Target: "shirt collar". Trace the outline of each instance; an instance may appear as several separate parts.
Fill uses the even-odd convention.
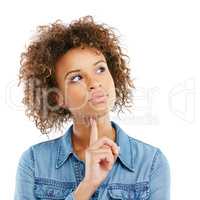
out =
[[[114,129],[115,129],[116,135],[116,141],[115,141],[118,146],[120,146],[120,152],[118,157],[122,165],[123,165],[127,168],[132,171],[136,171],[134,169],[134,164],[133,153],[132,151],[130,138],[118,124],[113,121],[111,121],[111,124]],[[62,138],[61,136],[60,145],[58,145],[57,155],[56,162],[56,168],[58,168],[62,166],[65,161],[69,158],[70,154],[74,153],[73,152],[73,148],[72,145],[71,136],[73,132],[73,123],[68,129],[66,133],[65,133]]]

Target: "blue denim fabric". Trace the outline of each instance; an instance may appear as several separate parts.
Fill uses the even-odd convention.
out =
[[[133,138],[123,131],[121,127],[116,122],[112,121],[110,122],[116,131],[116,142],[120,147],[120,153],[112,169],[106,178],[97,189],[91,198],[93,200],[123,199],[124,200],[170,200],[170,170],[168,162],[166,158],[160,149]],[[49,199],[70,200],[75,200],[74,191],[84,177],[85,169],[85,162],[79,159],[77,155],[73,151],[71,137],[73,126],[72,124],[63,136],[58,138],[33,145],[23,152],[19,160],[16,176],[16,182],[14,198],[16,200],[35,200],[40,199],[45,200]]]

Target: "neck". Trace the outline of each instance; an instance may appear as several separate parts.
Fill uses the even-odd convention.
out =
[[[73,131],[72,140],[74,148],[79,151],[79,150],[83,150],[87,148],[89,145],[90,137],[90,133],[91,129],[89,121],[85,118],[73,118]],[[104,136],[105,136],[113,140],[114,142],[115,138],[115,131],[111,124],[111,122],[109,118],[109,115],[106,115],[98,117],[97,116],[96,120],[98,135],[98,139],[99,139]]]

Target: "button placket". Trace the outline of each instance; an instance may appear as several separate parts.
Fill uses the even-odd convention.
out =
[[[83,179],[85,174],[85,167],[83,163],[75,157],[73,160],[73,164],[74,168],[75,176],[77,184],[77,187]]]

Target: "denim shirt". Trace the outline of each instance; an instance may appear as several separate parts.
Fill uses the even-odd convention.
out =
[[[123,200],[170,200],[170,170],[167,158],[165,156],[160,149],[129,136],[116,122],[111,121],[112,126],[115,130],[116,134],[115,141],[120,148],[120,152],[115,163],[105,179],[93,194],[90,199],[95,200],[124,199]],[[70,200],[75,200],[74,191],[84,177],[85,171],[85,161],[79,159],[72,147],[71,135],[73,132],[73,125],[71,125],[63,136],[47,141],[32,145],[23,152],[19,160],[16,176],[16,181],[14,199],[17,200],[45,200],[49,199]]]

